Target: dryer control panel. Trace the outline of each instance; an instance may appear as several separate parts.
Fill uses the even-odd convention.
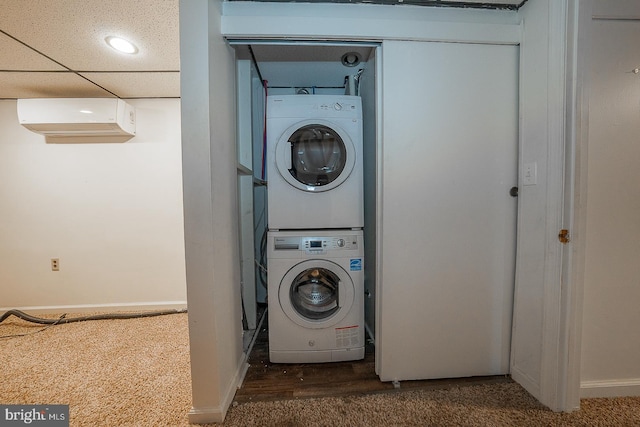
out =
[[[312,109],[318,108],[324,111],[329,111],[333,110],[337,112],[342,111],[348,113],[353,111],[357,111],[357,106],[355,103],[343,102],[337,102],[333,103],[322,103]]]
[[[360,96],[338,95],[315,95],[269,95],[267,98],[267,118],[298,118],[302,119],[319,118],[334,118],[362,120],[362,102]]]

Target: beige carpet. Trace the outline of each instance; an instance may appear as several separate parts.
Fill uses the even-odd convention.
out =
[[[0,363],[2,380],[0,384],[0,404],[70,404],[70,424],[74,426],[188,426],[187,413],[191,407],[190,372],[186,313],[165,316],[126,320],[104,320],[56,325],[41,332],[21,337],[0,339]],[[39,330],[44,326],[27,323],[11,316],[0,325],[0,336]],[[68,317],[77,317],[81,314],[69,314]]]
[[[187,325],[187,314],[177,314],[143,319],[94,321],[54,326],[44,331],[22,337],[0,339],[0,404],[70,404],[71,426],[188,426],[187,414],[191,406]],[[640,398],[596,399],[583,400],[581,411],[569,414],[552,413],[541,406],[515,382],[464,386],[452,389],[399,392],[347,397],[248,403],[231,407],[224,424],[228,426],[640,426]],[[0,324],[0,336],[39,330],[42,326],[30,324],[13,317]]]

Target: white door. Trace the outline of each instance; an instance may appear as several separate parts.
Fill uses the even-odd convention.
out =
[[[376,370],[383,381],[508,374],[514,285],[517,199],[510,195],[510,188],[517,185],[518,109],[518,46],[389,41],[382,48],[383,131],[378,221],[380,246],[377,295]]]

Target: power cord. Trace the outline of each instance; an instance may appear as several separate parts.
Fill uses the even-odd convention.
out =
[[[59,324],[59,321],[65,318],[67,314],[63,314],[58,319],[54,321],[54,323],[49,324],[43,328],[42,328],[38,330],[20,334],[10,335],[0,336],[0,339],[8,338],[21,337],[30,335],[45,331],[47,329],[57,324]]]
[[[66,313],[62,315],[57,319],[50,319],[42,318],[30,315],[19,310],[13,310],[6,311],[0,318],[0,324],[10,316],[14,316],[29,322],[38,324],[47,325],[43,328],[32,332],[21,334],[0,336],[0,338],[8,338],[24,336],[41,332],[55,325],[58,325],[83,321],[121,319],[129,319],[140,318],[182,313],[186,313],[188,309],[163,310],[138,313],[112,313],[78,317],[68,318]]]

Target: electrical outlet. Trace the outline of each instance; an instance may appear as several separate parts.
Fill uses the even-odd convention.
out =
[[[52,258],[51,261],[51,270],[54,271],[59,271],[60,269],[60,263],[59,258]]]

